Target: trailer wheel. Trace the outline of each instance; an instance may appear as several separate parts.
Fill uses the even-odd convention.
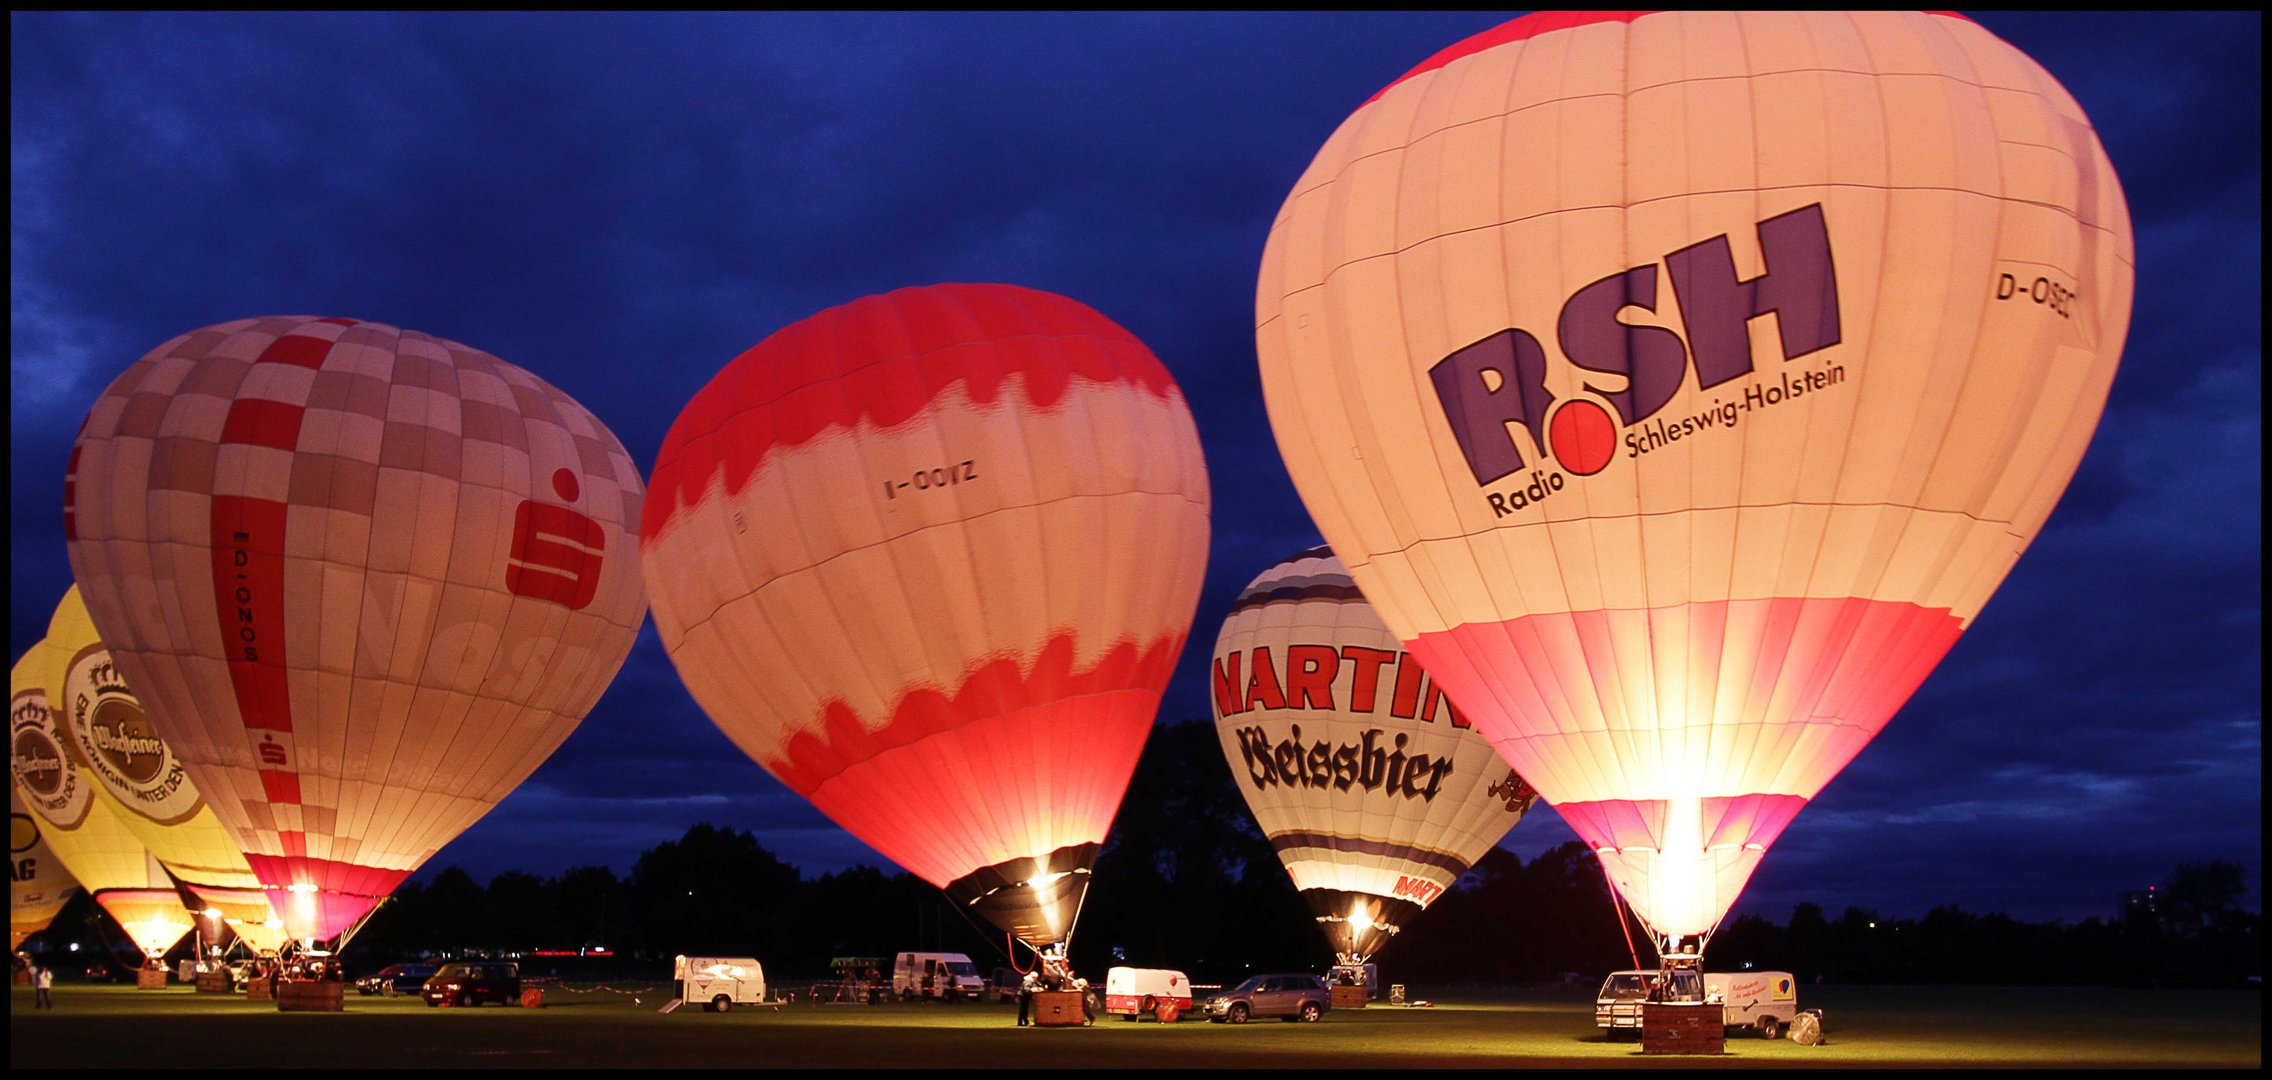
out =
[[[714,997],[711,1003],[714,1012],[725,1013],[730,1011],[732,1006],[732,999],[723,993]]]
[[[1156,1012],[1157,1002],[1153,995],[1144,995],[1141,1000],[1139,1011],[1131,1020],[1146,1014],[1152,1014]]]
[[[1757,1029],[1761,1038],[1771,1040],[1779,1038],[1782,1032],[1781,1024],[1773,1017],[1762,1017],[1757,1023]]]

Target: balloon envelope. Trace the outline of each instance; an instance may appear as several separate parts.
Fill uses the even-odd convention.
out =
[[[56,667],[53,647],[43,638],[11,668],[11,767],[14,790],[28,807],[40,834],[70,877],[76,880],[149,958],[161,955],[192,929],[190,914],[163,867],[127,826],[120,811],[96,793],[96,782],[65,748],[67,737],[58,727],[44,678]]]
[[[1266,401],[1281,451],[1312,516],[1385,622],[1601,857],[1619,891],[1662,936],[1708,933],[1791,817],[1885,724],[1974,617],[2046,518],[2084,451],[2108,392],[2129,317],[2134,257],[2122,193],[2087,118],[2043,68],[1961,16],[1907,12],[1623,13],[1530,15],[1442,51],[1368,101],[1326,142],[1272,227],[1257,287],[1257,339]]]
[[[1339,955],[1348,963],[1371,957],[1450,887],[1518,822],[1537,797],[1381,623],[1329,548],[1318,547],[1284,560],[1257,576],[1235,600],[1215,643],[1212,678],[1217,733],[1240,791]]]
[[[30,936],[47,928],[76,889],[76,881],[44,841],[38,818],[31,813],[19,789],[11,781],[11,951],[20,947]]]
[[[1062,942],[1070,933],[1098,849],[1127,785],[1195,608],[1208,536],[1208,484],[1190,412],[1168,371],[1126,330],[1068,297],[1005,285],[944,284],[865,298],[786,327],[735,359],[688,404],[664,441],[642,532],[643,559],[661,638],[695,700],[741,749],[866,844],[1031,944]]]
[[[45,677],[65,751],[93,782],[95,797],[109,807],[191,897],[198,911],[210,909],[258,951],[273,951],[284,943],[283,925],[260,880],[170,748],[158,734],[97,633],[76,585],[65,593],[50,622],[46,651],[53,666]]]
[[[631,553],[642,485],[613,434],[570,397],[524,370],[464,345],[376,323],[294,316],[249,319],[195,330],[155,349],[115,380],[91,409],[71,456],[65,523],[73,570],[116,665],[266,887],[287,893],[283,914],[295,938],[333,938],[524,779],[564,740],[621,667],[645,607]]]

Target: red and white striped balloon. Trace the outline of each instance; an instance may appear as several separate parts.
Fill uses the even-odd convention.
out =
[[[1037,947],[1069,937],[1095,854],[1117,809],[1190,626],[1206,557],[1210,493],[1194,426],[1178,386],[1141,341],[1094,310],[1061,295],[1001,284],[942,284],[859,299],[784,328],[733,360],[687,406],[665,439],[642,532],[642,555],[661,638],[693,696],[724,732],[761,765],[871,847]]]

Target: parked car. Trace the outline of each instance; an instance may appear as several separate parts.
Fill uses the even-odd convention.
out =
[[[988,981],[985,993],[990,1000],[1000,1003],[1016,1003],[1022,984],[1023,975],[1012,967],[996,967]]]
[[[442,965],[423,985],[421,995],[431,1008],[449,1002],[462,1006],[475,1006],[485,1001],[509,1004],[517,1002],[521,993],[518,964],[506,962],[484,961],[480,962],[455,962]]]
[[[355,984],[358,993],[366,996],[385,993],[391,988],[395,993],[411,993],[420,991],[428,979],[437,973],[437,965],[426,963],[401,963],[388,966],[373,974],[357,980]]]
[[[1690,968],[1668,971],[1635,969],[1610,973],[1597,993],[1596,1023],[1612,1041],[1625,1037],[1638,1039],[1642,1033],[1644,1009],[1647,1002],[1704,1003],[1706,996],[1706,987],[1701,973]]]
[[[1289,1021],[1316,1022],[1331,1008],[1331,991],[1322,978],[1313,974],[1271,974],[1255,976],[1220,994],[1209,997],[1204,1005],[1209,1021],[1243,1024],[1250,1018],[1276,1016]]]

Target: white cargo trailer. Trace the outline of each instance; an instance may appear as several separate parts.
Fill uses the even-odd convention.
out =
[[[756,959],[744,957],[698,957],[678,956],[674,965],[674,976],[679,984],[679,1000],[688,1003],[700,1003],[705,1011],[727,1012],[736,1004],[752,1005],[768,1003],[762,966]]]

